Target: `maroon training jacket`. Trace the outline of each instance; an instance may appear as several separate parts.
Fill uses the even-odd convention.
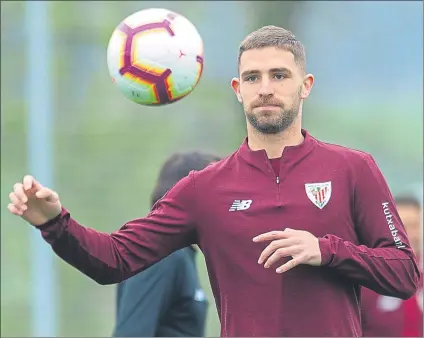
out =
[[[246,139],[239,149],[229,157],[198,172],[192,172],[165,195],[146,217],[129,221],[111,235],[81,226],[64,208],[60,216],[40,227],[45,240],[50,244],[57,255],[100,284],[117,283],[145,269],[176,250],[197,243],[204,253],[221,323],[221,336],[302,336],[328,336],[342,337],[362,335],[359,306],[360,286],[365,286],[379,293],[405,299],[411,297],[416,290],[419,278],[419,270],[387,184],[372,157],[363,152],[321,142],[303,130],[305,140],[301,145],[284,148],[279,177],[275,176],[265,151],[250,151]],[[318,237],[322,256],[322,267],[301,265],[283,274],[277,274],[274,268],[266,269],[257,263],[260,254],[267,244],[251,241],[256,235],[273,230],[283,230],[287,227],[307,231]]]

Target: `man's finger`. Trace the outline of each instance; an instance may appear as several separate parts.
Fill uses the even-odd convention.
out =
[[[14,192],[11,192],[9,195],[10,202],[14,205],[24,205],[16,195]]]
[[[270,232],[264,233],[253,238],[253,241],[256,242],[262,242],[264,241],[273,240],[285,238],[289,238],[291,234],[283,231],[272,231]]]
[[[25,190],[29,190],[32,188],[36,188],[36,190],[40,190],[42,187],[40,183],[32,176],[30,175],[26,175],[25,177],[24,175],[23,182],[24,188]]]
[[[14,186],[13,191],[15,195],[19,200],[21,203],[25,203],[29,200],[28,199],[24,190],[23,184],[21,183],[16,183]]]
[[[34,179],[31,175],[25,175],[23,179],[23,185],[25,190],[29,190],[31,189],[33,185]]]
[[[267,268],[271,267],[272,265],[276,263],[283,258],[292,256],[298,253],[299,253],[299,247],[295,246],[290,246],[292,247],[281,248],[276,250],[265,262],[264,267]]]
[[[58,196],[55,192],[50,189],[46,188],[43,188],[35,193],[36,197],[40,199],[44,199],[50,202],[54,202],[58,201]]]
[[[278,268],[277,267],[276,272],[280,274],[286,272],[300,264],[302,264],[301,259],[297,258],[294,258],[292,259]]]
[[[11,203],[9,204],[8,205],[8,210],[13,214],[18,216],[22,216],[23,212],[24,211],[22,211],[15,206],[15,205]]]
[[[282,239],[278,240],[275,240],[270,243],[262,252],[258,260],[258,264],[262,264],[265,260],[277,250],[281,248],[287,248],[295,244],[295,241],[292,239]]]

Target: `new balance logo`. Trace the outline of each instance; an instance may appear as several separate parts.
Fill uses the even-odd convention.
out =
[[[229,210],[230,211],[236,211],[247,210],[250,206],[252,202],[252,200],[235,200],[232,204]]]

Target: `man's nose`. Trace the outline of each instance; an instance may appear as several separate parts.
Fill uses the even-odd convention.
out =
[[[274,93],[274,91],[269,79],[263,79],[261,82],[258,94],[261,96],[272,96]]]

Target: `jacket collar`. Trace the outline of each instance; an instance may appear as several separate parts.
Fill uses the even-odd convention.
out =
[[[310,153],[317,144],[317,140],[310,135],[305,129],[302,129],[302,133],[304,137],[304,141],[300,144],[295,146],[291,146],[285,147],[282,156],[282,163],[290,163],[297,162],[303,158]],[[247,163],[255,167],[262,167],[264,163],[269,167],[267,154],[266,154],[265,150],[260,150],[254,151],[249,148],[248,143],[248,137],[246,137],[241,145],[238,150],[238,155],[242,157]]]

